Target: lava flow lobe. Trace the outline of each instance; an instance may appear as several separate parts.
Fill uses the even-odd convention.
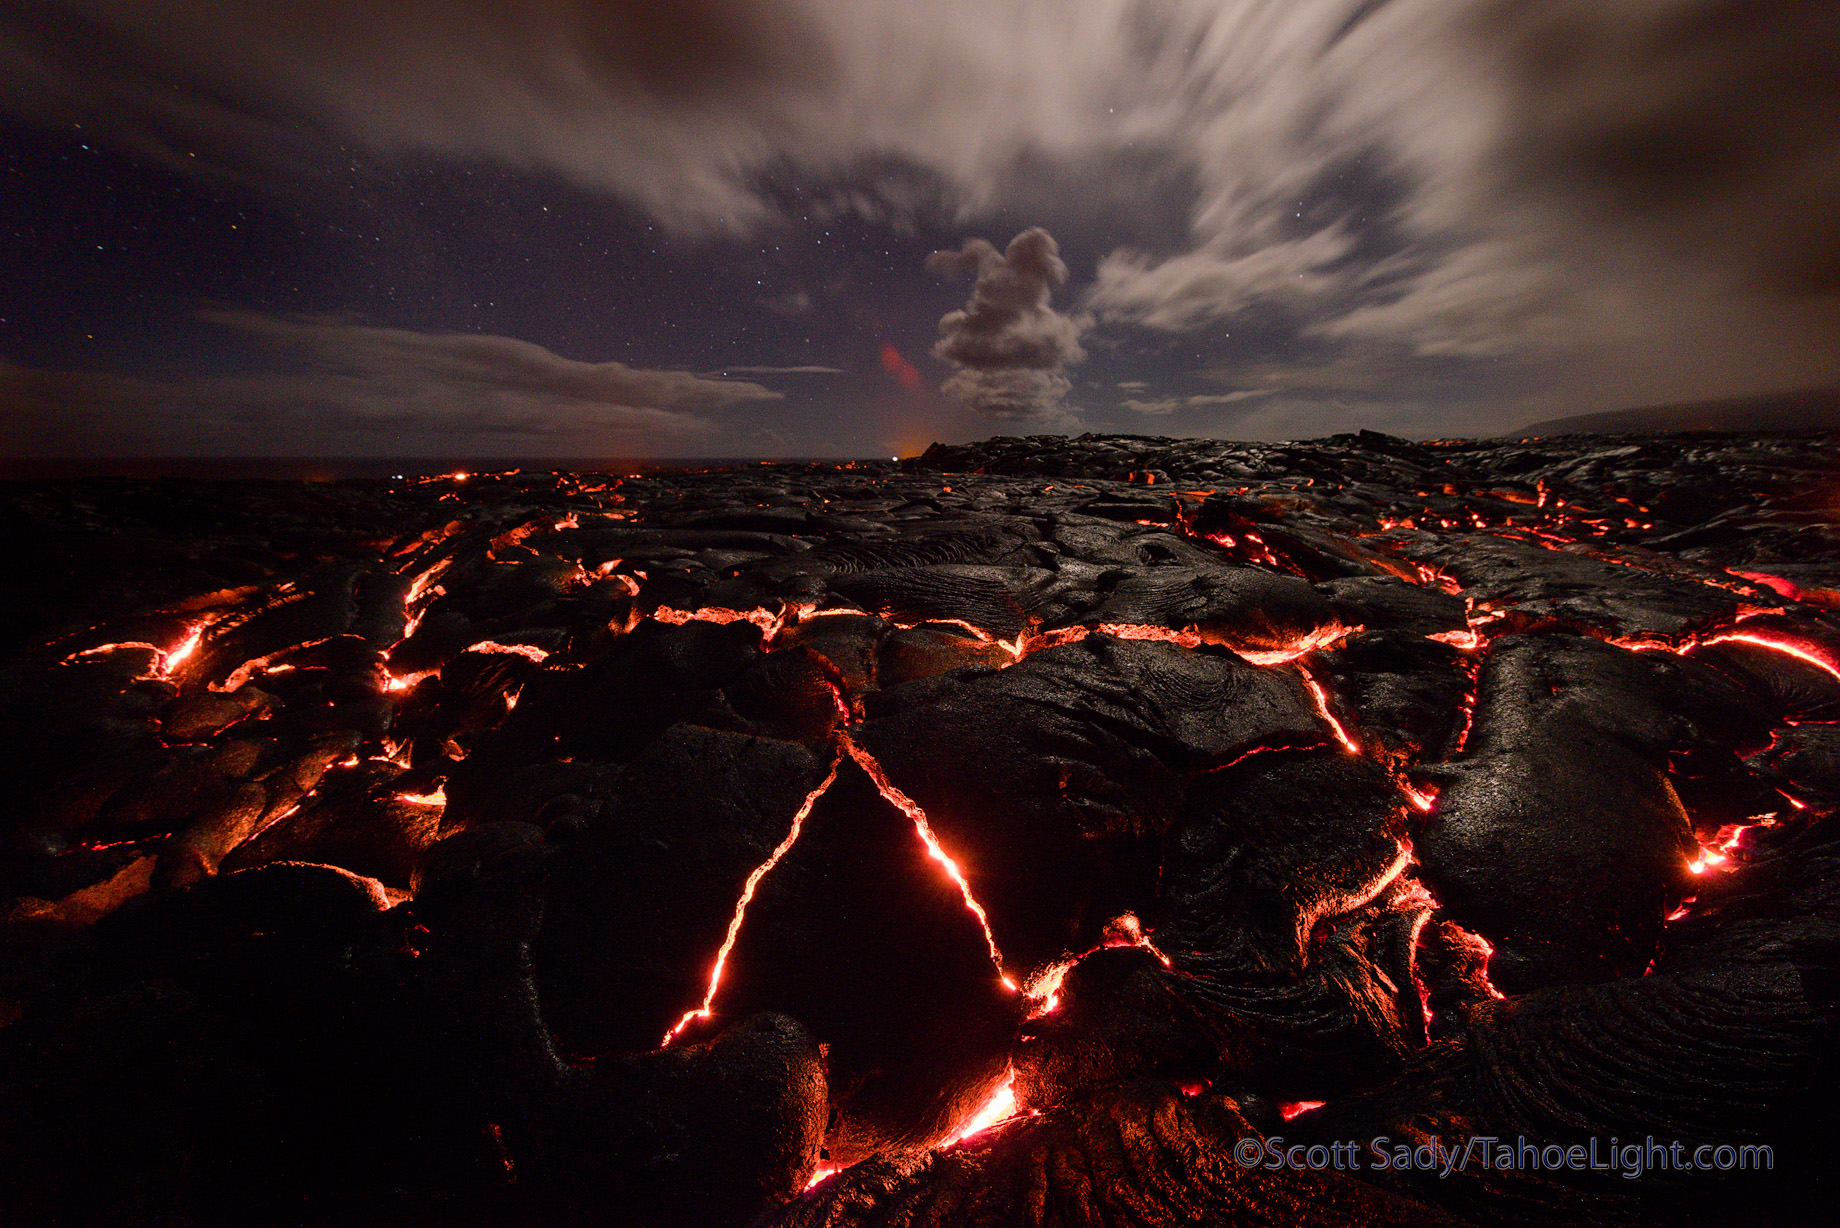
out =
[[[1412,443],[1368,433],[1287,446],[1089,436],[938,446],[906,464],[776,465],[632,475],[505,472],[269,489],[74,482],[6,495],[23,532],[69,541],[77,508],[110,588],[41,584],[38,604],[8,603],[0,772],[8,783],[0,935],[0,1219],[9,1224],[845,1226],[1760,1223],[1821,1191],[1840,970],[1840,541],[1810,517],[1840,481],[1840,445],[1822,436]],[[1569,1148],[1631,1139],[1769,1151],[1769,1172],[1499,1167],[1376,1171],[1371,1139],[1451,1143],[1480,1135]],[[1367,1164],[1264,1166],[1270,1155],[1350,1141]],[[222,527],[269,519],[271,548]]]

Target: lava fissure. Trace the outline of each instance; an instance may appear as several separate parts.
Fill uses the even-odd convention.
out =
[[[29,957],[0,996],[3,1206],[71,1207],[71,1222],[233,1224],[305,1204],[432,1225],[473,1188],[483,1226],[616,1206],[633,1222],[804,1228],[1000,1217],[1271,1219],[1419,1223],[1519,1204],[1559,1223],[1667,1219],[1679,1183],[1567,1183],[1562,1203],[1528,1174],[1390,1184],[1336,1172],[1332,1189],[1245,1173],[1216,1190],[1240,1131],[1210,1083],[1268,1132],[1377,1138],[1445,1117],[1531,1138],[1803,1129],[1807,1078],[1836,1040],[1821,989],[1840,967],[1831,818],[1840,790],[1840,563],[1832,530],[1840,441],[1776,436],[1413,442],[1369,434],[1281,445],[1095,436],[942,446],[910,464],[716,466],[627,476],[496,473],[242,490],[163,481],[144,516],[139,488],[45,482],[12,497],[28,543],[11,613],[25,626],[9,677],[4,939]],[[199,1130],[110,1150],[105,1183],[87,1141],[172,1114],[171,1087],[260,1089],[182,1101]],[[353,1107],[294,1161],[268,1145],[336,1102]],[[689,944],[633,942],[659,918],[698,919]],[[544,1063],[552,1027],[596,1064]],[[1799,1197],[1820,1183],[1783,1157],[1772,1180]],[[104,565],[67,566],[87,534]]]
[[[836,736],[839,745],[867,774],[884,799],[909,818],[932,858],[940,863],[959,890],[966,906],[977,920],[985,938],[992,961],[1004,986],[1019,993],[1019,987],[1007,972],[986,911],[976,898],[965,875],[955,860],[945,851],[921,806],[891,782],[878,761],[846,733],[839,731]]]
[[[1360,756],[1363,752],[1360,744],[1333,711],[1328,691],[1303,662],[1297,660],[1295,667],[1310,694],[1319,714],[1330,727],[1336,738],[1348,753]]]
[[[723,942],[716,955],[705,994],[700,1005],[685,1013],[663,1038],[660,1046],[667,1046],[695,1020],[710,1017],[728,958],[741,932],[747,908],[761,882],[797,843],[806,820],[818,802],[836,780],[843,757],[834,758],[824,778],[806,796],[793,817],[786,835],[765,861],[748,876],[735,906]]]

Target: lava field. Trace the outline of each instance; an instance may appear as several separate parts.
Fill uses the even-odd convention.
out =
[[[0,1222],[21,1226],[937,1228],[1025,1225],[1752,1225],[1829,1198],[1840,981],[1840,438],[1806,434],[1416,442],[1365,433],[1285,445],[1116,437],[993,439],[898,463],[780,464],[626,474],[518,472],[334,483],[96,479],[7,483],[0,737]],[[1375,1164],[1394,1146],[1444,1152],[1482,1138],[1602,1156],[1648,1140],[1715,1164]],[[1764,1172],[1722,1161],[1762,1147]]]

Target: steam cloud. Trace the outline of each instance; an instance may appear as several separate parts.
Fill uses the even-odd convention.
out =
[[[1067,282],[1068,271],[1054,239],[1046,230],[1036,226],[1016,235],[1002,253],[982,238],[968,241],[959,251],[934,252],[926,263],[934,273],[976,276],[974,288],[965,308],[943,316],[933,355],[957,368],[941,389],[956,401],[994,418],[1058,424],[1072,419],[1064,403],[1072,385],[1063,368],[1086,357],[1078,339],[1088,321],[1056,312],[1051,305],[1052,292]]]

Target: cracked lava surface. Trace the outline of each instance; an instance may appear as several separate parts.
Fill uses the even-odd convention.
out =
[[[1367,434],[1280,445],[1101,437],[986,440],[898,464],[759,465],[636,474],[509,473],[325,483],[17,482],[0,496],[22,581],[6,596],[0,869],[0,1220],[18,1224],[760,1225],[1762,1223],[1824,1188],[1840,946],[1840,443],[1821,436],[1592,437],[1418,444]],[[1772,1173],[1701,1173],[1265,1171],[1233,1161],[1241,1141],[1425,1140],[1435,1135],[1769,1144]]]

